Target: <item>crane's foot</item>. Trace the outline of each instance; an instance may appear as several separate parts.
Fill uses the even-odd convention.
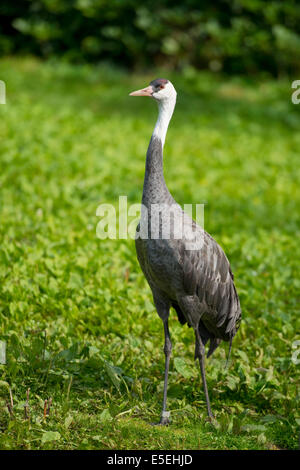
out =
[[[160,419],[159,423],[153,423],[153,425],[160,426],[168,426],[170,423],[170,412],[163,412]]]
[[[170,420],[166,418],[162,418],[164,419],[159,419],[161,420],[157,423],[151,423],[153,427],[154,426],[169,426],[170,422]]]
[[[160,422],[157,424],[164,426],[168,426],[170,424],[170,420],[169,417],[161,417]]]
[[[206,420],[212,427],[218,430],[220,429],[220,425],[215,417],[207,417]]]

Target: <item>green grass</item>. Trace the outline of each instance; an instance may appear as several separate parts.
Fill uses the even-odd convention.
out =
[[[223,371],[228,345],[219,348],[207,362],[207,377],[216,424],[207,423],[204,396],[198,371],[193,362],[194,344],[193,331],[179,324],[172,310],[170,325],[173,344],[168,402],[173,424],[167,428],[150,426],[159,419],[162,396],[164,358],[162,325],[155,311],[149,288],[137,263],[133,240],[100,240],[96,238],[97,210],[99,203],[113,203],[117,208],[119,195],[128,195],[128,204],[140,202],[146,150],[156,116],[156,107],[152,101],[128,97],[129,92],[145,85],[157,75],[168,75],[162,71],[133,76],[105,67],[72,66],[61,63],[41,63],[32,59],[11,59],[0,60],[0,77],[7,85],[7,105],[0,105],[0,185],[1,189],[0,236],[0,340],[7,342],[7,364],[0,367],[0,448],[29,449],[293,449],[298,447],[299,401],[299,366],[292,362],[293,342],[299,339],[299,198],[300,107],[291,103],[290,81],[245,81],[186,71],[185,76],[170,75],[178,91],[178,103],[167,137],[165,152],[165,177],[171,192],[179,203],[205,203],[205,227],[221,245],[230,259],[242,305],[243,321],[233,344],[232,360],[228,371]],[[24,404],[29,387],[30,420],[24,419]],[[50,416],[43,417],[44,400],[52,397]],[[9,387],[14,399],[13,417],[8,413]]]

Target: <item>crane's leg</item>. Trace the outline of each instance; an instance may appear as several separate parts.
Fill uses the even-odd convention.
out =
[[[210,419],[213,419],[214,417],[211,410],[206,379],[205,370],[205,349],[202,341],[201,338],[198,327],[194,329],[196,341],[195,348],[195,359],[198,358],[200,366],[201,373],[204,390],[207,408],[207,412]]]
[[[163,403],[161,417],[159,425],[168,425],[170,422],[169,418],[170,414],[166,409],[167,399],[167,390],[168,380],[169,366],[172,348],[172,345],[170,337],[168,322],[170,307],[169,301],[163,297],[163,295],[157,292],[152,294],[154,301],[158,314],[163,321],[164,329],[164,336],[165,340],[164,343],[165,365],[164,380]]]
[[[168,376],[169,370],[169,366],[172,348],[172,344],[171,342],[168,324],[168,318],[163,321],[164,325],[165,344],[164,345],[165,363],[164,382],[163,403],[161,417],[159,425],[168,425],[170,421],[169,418],[170,413],[166,411],[167,395]]]

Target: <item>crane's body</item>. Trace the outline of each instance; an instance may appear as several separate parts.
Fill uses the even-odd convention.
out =
[[[214,351],[222,340],[231,342],[238,328],[241,317],[240,305],[228,259],[216,241],[187,215],[172,197],[166,185],[163,174],[163,148],[167,130],[176,102],[176,92],[170,81],[159,79],[152,82],[148,88],[132,93],[138,96],[153,96],[159,103],[159,116],[147,152],[142,202],[142,218],[137,228],[136,241],[136,248],[138,260],[151,289],[156,309],[164,324],[165,342],[164,352],[166,357],[163,407],[160,424],[169,424],[169,414],[166,409],[168,370],[172,346],[169,333],[168,322],[170,307],[175,308],[179,320],[182,324],[186,323],[194,329],[196,342],[195,347],[195,358],[199,359],[207,406],[208,416],[212,417],[205,375],[204,359],[205,353],[204,347],[208,340],[210,341],[208,356]],[[168,237],[163,236],[165,225],[169,225]],[[196,247],[191,246],[191,233],[193,234]]]

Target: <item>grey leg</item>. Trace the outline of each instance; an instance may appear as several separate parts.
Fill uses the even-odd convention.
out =
[[[164,386],[162,412],[160,422],[159,424],[163,425],[167,425],[170,423],[169,416],[169,412],[166,411],[167,395],[168,376],[170,359],[171,355],[172,347],[169,330],[168,323],[168,319],[167,317],[164,321],[163,319],[164,324],[164,328],[165,342],[164,346],[165,360]]]
[[[198,328],[194,328],[196,340],[195,349],[195,359],[198,358],[199,360],[200,367],[202,379],[204,390],[206,401],[208,417],[212,419],[214,417],[211,410],[206,379],[205,370],[205,349],[200,336]]]

